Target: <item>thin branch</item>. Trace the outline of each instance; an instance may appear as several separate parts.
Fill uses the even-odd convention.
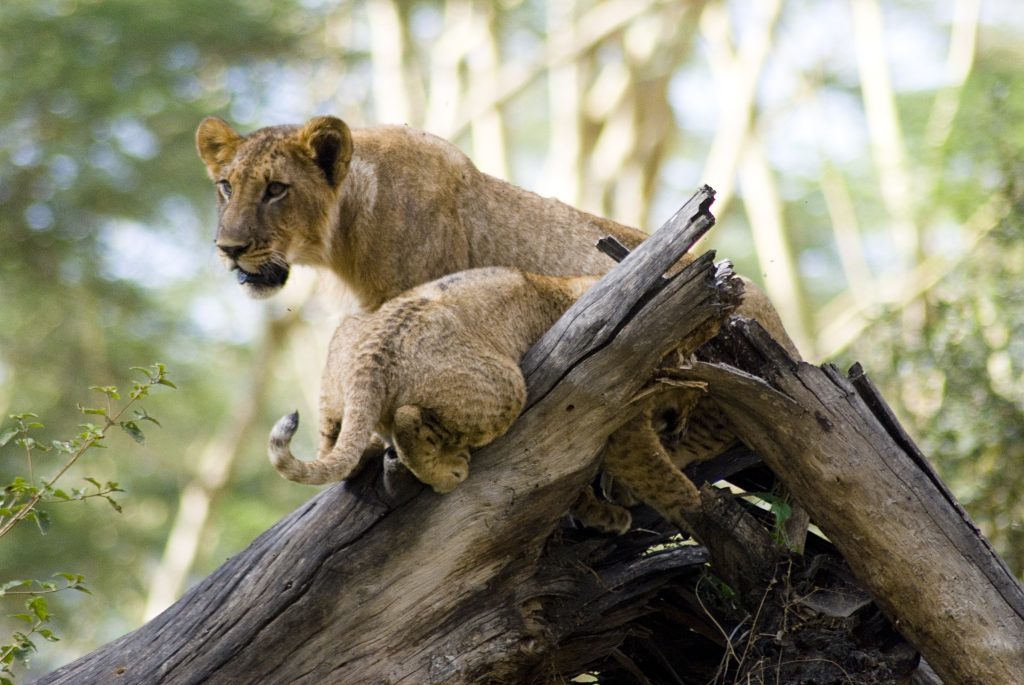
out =
[[[749,138],[739,171],[744,203],[766,292],[775,305],[793,341],[805,356],[814,357],[814,341],[805,324],[808,316],[795,261],[785,231],[782,202],[759,137],[755,135]]]
[[[914,221],[913,188],[908,167],[906,147],[898,116],[893,88],[890,81],[884,41],[884,22],[878,0],[851,0],[853,28],[864,107],[872,152],[875,160],[882,199],[890,216],[891,235],[898,259],[898,268],[903,271],[920,261],[920,239],[919,230]]]
[[[253,361],[249,387],[230,421],[204,446],[197,461],[193,478],[182,490],[176,514],[159,564],[150,577],[143,619],[149,620],[164,610],[179,597],[199,552],[200,544],[217,497],[230,484],[233,471],[240,455],[245,436],[251,433],[260,419],[269,388],[269,375],[265,370],[274,366],[290,334],[301,320],[298,306],[294,306],[289,313],[279,319],[267,319],[262,344]],[[308,299],[309,292],[301,294],[301,301]]]
[[[394,0],[367,0],[366,5],[371,35],[371,56],[373,95],[377,120],[396,123],[419,123],[412,120],[412,111],[404,69],[405,39],[398,7]]]
[[[472,32],[481,38],[473,59],[469,59],[470,82],[481,84],[483,88],[491,88],[491,100],[497,88],[501,61],[496,22],[496,10],[490,2],[476,2],[472,16]],[[473,119],[471,130],[475,163],[483,171],[501,178],[509,178],[505,123],[501,108],[496,105]]]
[[[448,0],[444,6],[444,27],[440,36],[435,42],[430,52],[428,95],[424,128],[430,131],[450,131],[454,125],[456,114],[461,106],[462,84],[460,69],[467,51],[472,50],[479,39],[472,31],[472,5],[466,0]]]
[[[925,142],[932,149],[938,151],[944,147],[952,131],[952,125],[960,106],[961,91],[973,67],[976,47],[981,0],[956,0],[946,67],[947,86],[938,92],[925,128]]]
[[[874,301],[872,272],[864,256],[864,247],[855,208],[845,179],[840,171],[828,161],[824,161],[820,185],[830,219],[838,253],[847,285],[845,293],[849,293],[860,306],[867,306]]]
[[[594,208],[600,206],[591,202],[583,202],[582,165],[582,75],[581,54],[574,59],[553,64],[548,71],[548,144],[541,184],[547,193],[575,206],[588,205]],[[546,7],[546,21],[548,52],[554,54],[558,45],[572,44],[576,37],[577,2],[572,0],[548,3]]]
[[[451,130],[434,132],[446,138],[453,139],[461,135],[474,119],[492,108],[499,106],[518,95],[536,80],[553,68],[577,59],[609,36],[648,11],[663,4],[665,0],[613,0],[597,4],[579,19],[574,40],[565,45],[547,45],[542,55],[525,66],[517,62],[506,64],[499,73],[497,90],[492,93],[489,85],[474,85],[466,96],[463,110]]]
[[[733,33],[725,2],[712,2],[706,6],[700,20],[701,33],[707,43],[707,58],[717,90],[720,119],[709,153],[701,180],[710,184],[718,190],[716,207],[718,216],[724,216],[735,191],[736,176],[749,135],[754,116],[758,83],[772,44],[774,31],[781,9],[781,0],[761,0],[757,5],[758,20],[737,52],[733,45]]]

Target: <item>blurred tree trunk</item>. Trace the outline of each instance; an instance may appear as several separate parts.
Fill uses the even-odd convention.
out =
[[[194,565],[216,501],[230,483],[236,463],[240,455],[244,437],[255,430],[262,417],[269,386],[270,375],[265,371],[275,367],[289,339],[301,321],[297,306],[279,318],[267,317],[261,344],[255,355],[248,385],[240,397],[229,420],[199,449],[192,480],[184,486],[160,563],[150,576],[143,619],[149,620],[165,609],[180,596],[190,572]]]

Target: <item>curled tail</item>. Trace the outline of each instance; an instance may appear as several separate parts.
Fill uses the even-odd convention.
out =
[[[298,460],[291,452],[290,443],[297,429],[299,420],[297,411],[278,420],[270,434],[268,442],[268,457],[275,468],[285,479],[308,484],[321,484],[348,479],[354,476],[360,468],[362,455],[371,444],[373,433],[379,423],[383,400],[383,388],[375,383],[359,386],[346,400],[339,435],[333,447],[323,448],[315,461]],[[321,412],[329,411],[328,407],[322,407]]]

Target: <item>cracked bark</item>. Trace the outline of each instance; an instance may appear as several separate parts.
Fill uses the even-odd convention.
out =
[[[992,549],[901,426],[858,363],[846,378],[831,365],[816,366],[792,360],[757,324],[737,317],[701,353],[714,361],[698,363],[682,377],[710,383],[721,406],[746,444],[761,454],[775,475],[790,489],[849,564],[857,579],[903,634],[947,683],[1015,685],[1024,677],[1024,589]]]

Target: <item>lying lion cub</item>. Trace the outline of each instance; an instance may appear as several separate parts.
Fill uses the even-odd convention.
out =
[[[482,268],[453,274],[415,288],[385,303],[375,313],[350,316],[338,326],[331,343],[322,379],[320,412],[321,446],[315,463],[296,460],[287,449],[296,425],[290,417],[281,418],[271,433],[269,452],[272,463],[283,476],[294,481],[319,484],[352,476],[375,430],[390,437],[400,459],[418,479],[442,493],[450,491],[468,475],[469,449],[485,445],[504,433],[520,413],[526,398],[525,382],[518,363],[527,350],[596,279],[592,278],[564,279],[524,274],[512,269]]]
[[[281,475],[293,481],[318,484],[352,477],[376,430],[390,438],[401,462],[419,479],[440,493],[449,492],[467,477],[471,448],[481,447],[505,433],[521,412],[526,398],[525,380],[518,364],[527,350],[598,277],[559,278],[527,274],[508,268],[481,268],[453,274],[417,287],[389,301],[373,313],[355,315],[344,320],[333,335],[321,385],[319,454],[316,462],[299,461],[288,448],[298,424],[297,413],[281,418],[270,433],[268,457]],[[665,455],[649,414],[643,412],[610,438],[604,465],[617,480],[678,525],[685,525],[681,514],[697,506],[695,487]],[[629,513],[596,501],[589,491],[581,501],[581,517],[589,524],[593,514],[599,527],[620,532],[629,525]],[[640,448],[661,462],[657,478],[653,478],[648,460],[635,454]]]

